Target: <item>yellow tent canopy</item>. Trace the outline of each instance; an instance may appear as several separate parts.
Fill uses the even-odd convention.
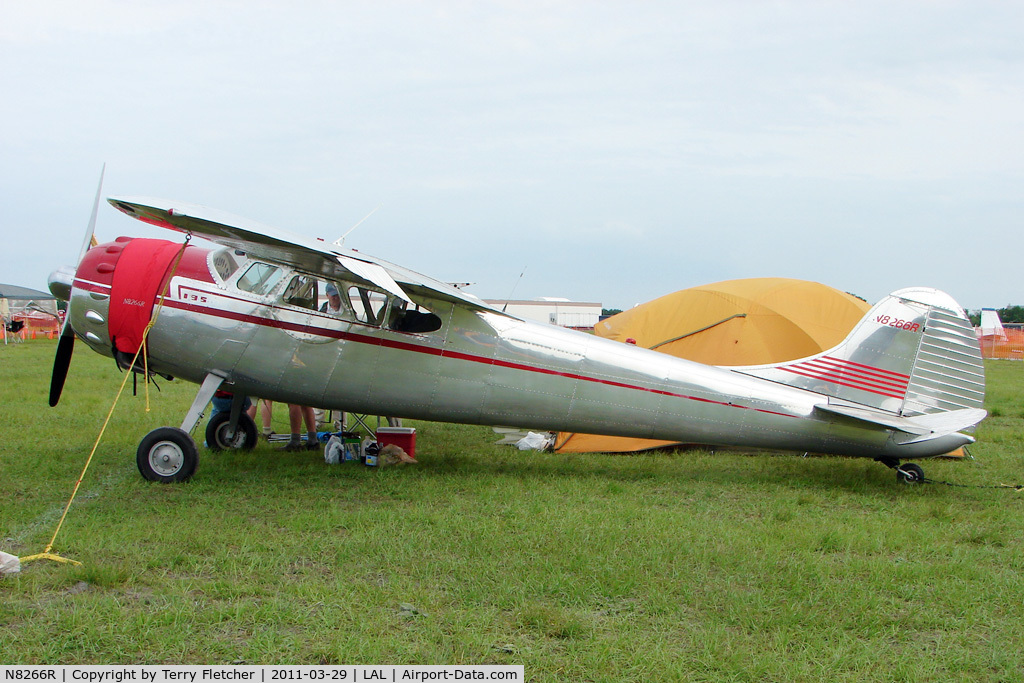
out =
[[[625,342],[631,338],[639,346],[706,364],[729,366],[774,363],[806,357],[833,347],[842,341],[870,308],[866,301],[819,283],[783,278],[754,278],[720,282],[679,291],[638,306],[600,322],[595,327],[596,335]],[[629,452],[670,445],[674,442],[566,433],[559,433],[554,448],[559,452]]]

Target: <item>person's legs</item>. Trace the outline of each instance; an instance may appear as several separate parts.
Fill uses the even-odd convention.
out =
[[[260,411],[262,426],[262,433],[264,437],[269,439],[273,432],[271,421],[272,415],[272,402],[263,398],[260,402]]]
[[[288,404],[290,432],[290,438],[288,442],[282,449],[288,451],[304,449],[304,445],[301,442],[301,432],[303,416],[303,407],[295,404]]]
[[[319,443],[317,436],[315,413],[313,407],[301,407],[301,412],[304,419],[307,432],[307,437],[306,448],[310,450],[319,448]]]

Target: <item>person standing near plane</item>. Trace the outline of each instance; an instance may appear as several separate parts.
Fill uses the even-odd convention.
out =
[[[313,450],[318,449],[320,444],[317,435],[314,412],[312,407],[289,404],[289,421],[291,433],[289,441],[279,450],[288,451]],[[307,432],[307,439],[303,445],[301,438],[301,431],[304,420]]]
[[[260,414],[262,425],[262,437],[269,441],[274,434],[272,426],[272,402],[268,399],[259,399],[260,409]]]

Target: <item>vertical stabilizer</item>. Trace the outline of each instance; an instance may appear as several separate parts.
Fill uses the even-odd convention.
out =
[[[1007,337],[997,310],[989,308],[982,308],[980,331],[981,336],[1007,341]]]
[[[841,344],[818,355],[777,365],[735,368],[740,372],[820,393],[829,397],[907,417],[958,410],[981,408],[984,396],[984,373],[979,342],[963,309],[947,294],[931,288],[907,288],[893,293],[874,306]]]

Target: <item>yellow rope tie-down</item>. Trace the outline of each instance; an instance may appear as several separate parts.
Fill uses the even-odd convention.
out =
[[[66,563],[80,566],[82,563],[51,552],[54,544],[100,443],[129,377],[140,354],[142,354],[147,381],[145,382],[146,392],[146,413],[150,412],[148,385],[148,353],[146,349],[148,336],[160,314],[166,297],[161,293],[153,315],[144,329],[140,346],[132,360],[131,365],[122,382],[100,431],[72,492],[50,541],[42,553],[19,558],[21,564],[41,559],[46,559],[61,563]],[[164,292],[174,276],[185,249],[192,237],[189,232],[176,257],[169,274],[158,291]]]

